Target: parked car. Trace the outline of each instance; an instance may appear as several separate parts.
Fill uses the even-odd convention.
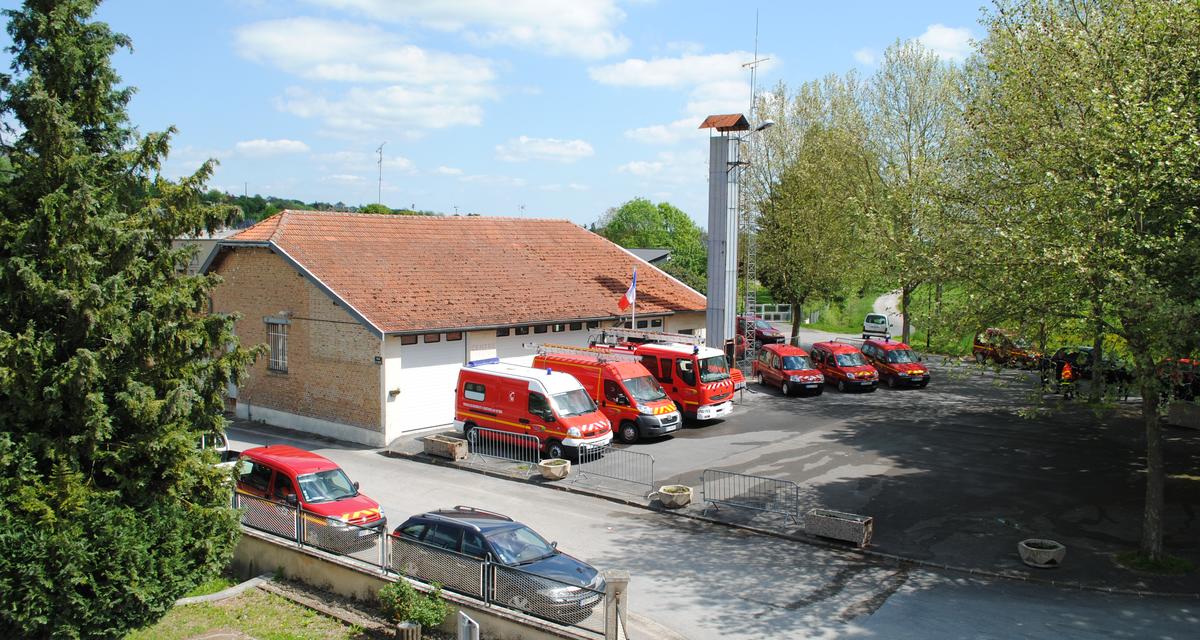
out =
[[[607,353],[601,350],[555,345],[544,345],[533,362],[535,368],[566,372],[575,377],[598,405],[615,429],[618,437],[625,443],[633,443],[642,438],[661,436],[678,430],[682,425],[682,417],[675,404],[635,355]]]
[[[737,334],[743,335],[752,340],[756,349],[765,344],[784,343],[787,337],[766,320],[748,318],[744,316],[736,316]]]
[[[495,600],[539,617],[560,623],[575,624],[589,617],[594,607],[602,602],[606,585],[601,573],[590,565],[559,550],[555,542],[548,542],[531,528],[504,515],[469,507],[457,506],[412,516],[394,530],[392,536],[397,539],[416,542],[451,553],[444,556],[417,553],[413,561],[416,575],[422,579],[438,582],[450,588],[476,594],[479,587],[478,576],[460,569],[455,559],[465,556],[477,561],[489,561],[499,566],[494,575]]]
[[[864,317],[863,326],[862,337],[866,339],[873,336],[890,337],[890,331],[889,322],[886,315],[877,313],[869,313]]]
[[[1157,375],[1164,387],[1164,392],[1175,399],[1189,401],[1200,397],[1200,359],[1190,358],[1168,358],[1161,361],[1156,368]]]
[[[495,358],[470,362],[461,368],[456,389],[454,427],[467,437],[477,427],[517,434],[536,436],[538,445],[547,458],[575,457],[580,447],[599,447],[609,444],[612,439],[611,424],[577,379],[568,373],[504,363]]]
[[[759,385],[779,387],[783,395],[790,395],[795,392],[807,391],[815,395],[821,394],[824,386],[824,376],[813,363],[808,353],[798,347],[780,344],[765,345],[752,365],[752,373]]]
[[[234,467],[242,452],[229,449],[226,437],[221,434],[207,434],[201,436],[197,447],[202,450],[209,450],[214,451],[217,457],[217,461],[214,466],[218,468],[226,469]]]
[[[1075,346],[1073,347],[1062,347],[1056,350],[1048,359],[1049,363],[1053,365],[1056,377],[1061,377],[1062,365],[1067,362],[1071,363],[1074,375],[1082,379],[1092,379],[1094,372],[1093,359],[1094,351],[1092,346]],[[1107,353],[1103,358],[1104,362],[1104,372],[1106,384],[1127,384],[1132,381],[1132,374],[1125,363]]]
[[[237,464],[237,493],[264,499],[246,504],[243,522],[251,526],[284,535],[295,534],[294,508],[299,508],[304,526],[303,537],[306,542],[337,553],[348,553],[370,548],[386,530],[386,518],[379,503],[359,492],[359,482],[353,482],[337,464],[315,453],[287,445],[271,445],[243,450]],[[287,508],[277,509],[272,505],[280,505]]]
[[[881,379],[891,388],[898,386],[914,386],[920,388],[927,386],[930,380],[930,372],[920,357],[906,343],[884,339],[868,339],[863,344],[861,350],[867,360],[879,373]]]
[[[824,377],[826,383],[835,384],[839,391],[845,392],[854,389],[860,389],[872,392],[876,390],[879,379],[878,371],[869,364],[859,349],[850,344],[839,342],[820,342],[812,344],[811,356],[813,361]]]
[[[983,364],[989,360],[1004,366],[1017,366],[1025,368],[1033,368],[1037,367],[1042,358],[1042,354],[1031,347],[1028,343],[1021,339],[1015,338],[1007,331],[997,328],[988,328],[976,334],[974,339],[973,350],[974,357],[978,363]]]

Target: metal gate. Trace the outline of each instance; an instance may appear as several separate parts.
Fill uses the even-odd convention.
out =
[[[703,500],[715,506],[723,505],[766,512],[779,513],[792,520],[799,521],[799,485],[790,481],[736,473],[713,469],[704,469],[701,479],[701,494]]]
[[[579,447],[578,460],[574,482],[587,481],[591,475],[629,483],[654,490],[654,457],[648,454],[622,449],[615,448],[610,445]]]

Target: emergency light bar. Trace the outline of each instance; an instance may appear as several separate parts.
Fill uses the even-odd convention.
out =
[[[497,357],[490,358],[482,359],[478,360],[474,360],[467,362],[467,367],[475,367],[484,365],[495,364],[499,364],[501,360]]]
[[[617,353],[604,349],[554,344],[545,344],[537,346],[537,352],[541,355],[553,354],[574,355],[584,355],[595,356],[599,362],[616,362],[620,361],[631,362],[637,362],[641,360],[637,355]]]
[[[592,342],[606,342],[608,336],[628,339],[633,338],[649,342],[674,343],[696,345],[701,345],[705,342],[700,336],[685,334],[650,331],[637,329],[615,328],[590,329]]]

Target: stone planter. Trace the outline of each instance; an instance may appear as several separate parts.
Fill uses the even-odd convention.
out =
[[[394,633],[394,637],[398,640],[421,640],[422,636],[422,628],[419,623],[408,621],[397,623]]]
[[[570,470],[570,460],[556,458],[543,460],[537,464],[542,477],[548,480],[559,480],[567,477]]]
[[[443,435],[434,435],[423,438],[423,452],[429,455],[443,457],[454,461],[465,459],[468,455],[468,445],[467,441],[462,439]]]
[[[692,487],[684,485],[667,485],[660,488],[656,494],[664,507],[670,509],[675,509],[682,508],[691,503],[693,496],[693,491]]]
[[[825,509],[811,509],[804,515],[804,529],[807,534],[827,538],[850,542],[860,547],[868,546],[873,533],[873,517],[841,512]]]
[[[1055,541],[1046,539],[1026,539],[1018,543],[1018,552],[1021,559],[1026,565],[1038,568],[1055,568],[1061,564],[1066,554],[1065,546]]]

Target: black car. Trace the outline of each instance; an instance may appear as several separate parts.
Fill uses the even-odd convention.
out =
[[[401,570],[426,580],[438,582],[447,588],[477,596],[486,593],[491,600],[555,622],[577,624],[590,616],[594,607],[603,601],[606,586],[602,576],[594,567],[558,550],[557,543],[548,542],[529,527],[506,516],[470,507],[458,506],[411,516],[392,532],[393,539],[421,543],[403,548],[393,545],[393,561]],[[496,566],[493,571],[484,571],[482,562],[475,566],[469,560],[488,561]]]
[[[1061,347],[1049,359],[1060,376],[1064,362],[1070,362],[1075,375],[1083,379],[1091,379],[1093,375],[1093,348],[1089,346],[1080,346],[1076,347]],[[1113,357],[1105,355],[1104,362],[1105,382],[1108,384],[1127,383],[1133,378],[1124,363]]]

